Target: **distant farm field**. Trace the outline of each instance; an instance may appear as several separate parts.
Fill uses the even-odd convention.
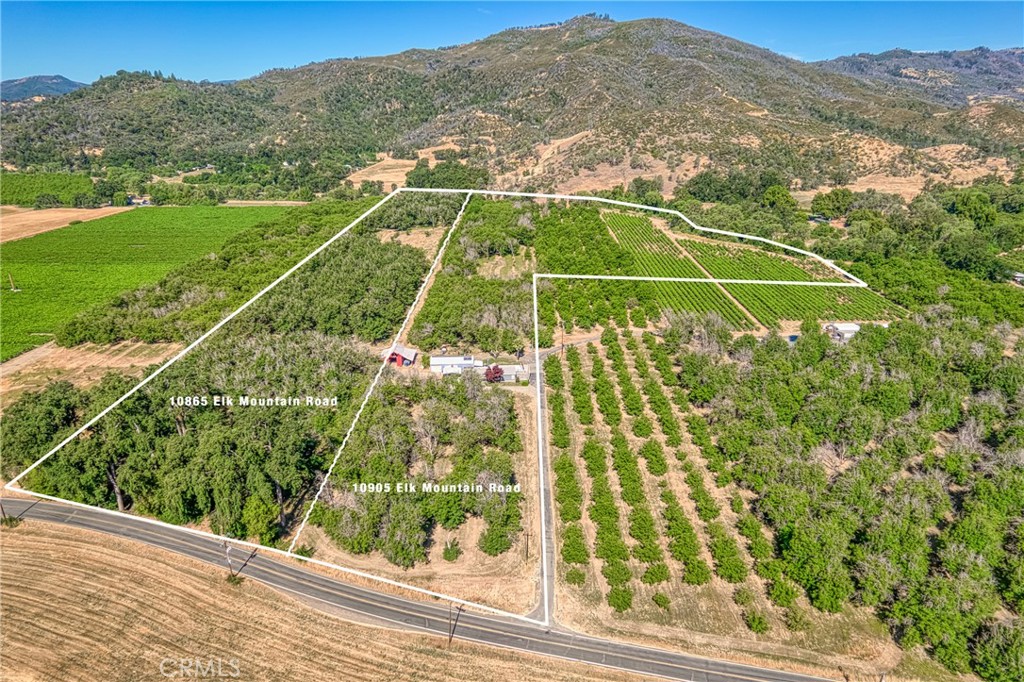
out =
[[[83,222],[133,210],[133,207],[122,207],[106,206],[98,208],[60,208],[38,209],[10,206],[0,206],[0,222],[2,226],[0,233],[0,243],[21,239],[52,230],[67,227],[72,221]]]
[[[73,203],[76,194],[90,194],[93,190],[93,184],[90,176],[79,173],[5,173],[0,174],[0,204],[31,206],[35,203],[37,196],[47,194],[56,196],[62,204],[69,205]]]
[[[4,244],[0,258],[0,307],[2,311],[2,331],[0,335],[0,361],[48,341],[60,326],[78,312],[142,285],[155,282],[172,269],[216,250],[234,233],[261,222],[275,219],[289,209],[281,207],[236,208],[218,207],[164,207],[139,209]],[[10,277],[19,291],[11,292]]]

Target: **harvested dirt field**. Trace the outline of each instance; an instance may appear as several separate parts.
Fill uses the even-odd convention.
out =
[[[96,383],[109,371],[116,370],[128,375],[140,377],[145,367],[164,362],[183,347],[178,344],[169,343],[149,344],[138,342],[124,342],[107,346],[85,344],[72,348],[62,348],[51,342],[17,356],[0,365],[0,411],[6,408],[25,392],[39,390],[54,381],[66,380],[79,387],[87,387]]]
[[[4,680],[164,680],[159,666],[166,659],[223,659],[226,672],[234,672],[228,663],[234,658],[240,680],[294,680],[353,681],[457,679],[483,682],[493,680],[638,680],[642,678],[567,662],[490,648],[455,640],[448,651],[444,639],[359,625],[314,609],[249,579],[236,587],[226,583],[225,572],[181,556],[104,535],[31,520],[14,529],[0,529],[0,550],[3,554],[0,648],[3,652]]]
[[[11,206],[1,206],[0,211],[0,242],[7,242],[64,227],[74,220],[87,221],[131,210],[133,207],[104,207],[92,209],[58,208],[36,210],[36,209]]]
[[[376,163],[351,174],[345,179],[357,186],[365,181],[376,182],[383,182],[385,191],[390,191],[392,184],[400,187],[405,185],[406,174],[415,167],[416,161],[412,160],[385,158]]]

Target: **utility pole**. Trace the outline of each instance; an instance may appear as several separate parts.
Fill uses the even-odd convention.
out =
[[[235,573],[233,569],[230,552],[232,548],[226,541],[222,541],[222,545],[225,551],[225,555],[229,570],[229,573],[232,578],[235,577]]]
[[[457,626],[458,621],[463,609],[463,605],[460,604],[456,613],[454,621],[452,619],[452,603],[449,601],[449,635],[447,644],[447,648],[449,648],[454,637],[455,629]]]

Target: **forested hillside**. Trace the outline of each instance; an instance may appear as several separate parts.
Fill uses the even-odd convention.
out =
[[[867,60],[878,68],[847,67],[847,62],[808,65],[726,37],[667,20],[649,19],[619,23],[589,15],[553,27],[507,30],[480,41],[437,50],[413,50],[386,57],[332,60],[292,69],[278,69],[232,84],[193,83],[150,73],[118,73],[58,99],[5,111],[3,161],[24,169],[82,169],[98,173],[122,165],[166,174],[212,164],[217,170],[188,180],[236,196],[250,185],[322,192],[336,186],[352,169],[372,162],[378,151],[413,159],[418,149],[449,142],[448,156],[478,160],[508,184],[544,187],[568,183],[581,172],[622,167],[685,178],[704,167],[744,166],[779,169],[805,186],[847,181],[871,170],[858,152],[859,134],[911,149],[952,142],[976,148],[968,153],[1020,157],[1022,111],[1007,101],[984,101],[984,111],[968,108],[962,100],[1004,93],[1020,62],[1016,52],[956,56],[960,75],[953,84],[935,78],[925,89],[882,74],[909,59],[901,53]],[[936,158],[917,159],[908,151],[901,167],[935,172]],[[988,63],[1002,68],[986,76]]]
[[[922,95],[943,104],[963,105],[979,98],[998,96],[1024,101],[1020,85],[1024,78],[1024,49],[1014,48],[994,51],[980,46],[972,50],[933,52],[916,52],[908,50],[892,50],[876,54],[859,54],[816,63],[825,70],[848,75],[874,83],[887,83],[899,87],[912,88]]]

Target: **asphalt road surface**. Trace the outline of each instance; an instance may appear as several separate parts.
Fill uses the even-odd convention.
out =
[[[455,635],[458,639],[580,662],[651,676],[691,682],[822,682],[820,678],[706,658],[585,636],[560,629],[547,629],[514,620],[463,611],[458,617]],[[418,602],[356,586],[306,570],[299,564],[257,553],[243,566],[242,575],[299,598],[308,604],[332,611],[339,608],[357,613],[386,625],[449,637],[449,606],[445,603]],[[5,498],[2,503],[7,514],[101,532],[136,541],[225,568],[224,551],[221,542],[123,517],[116,517],[101,512],[41,501]],[[249,552],[234,553],[237,568]]]

